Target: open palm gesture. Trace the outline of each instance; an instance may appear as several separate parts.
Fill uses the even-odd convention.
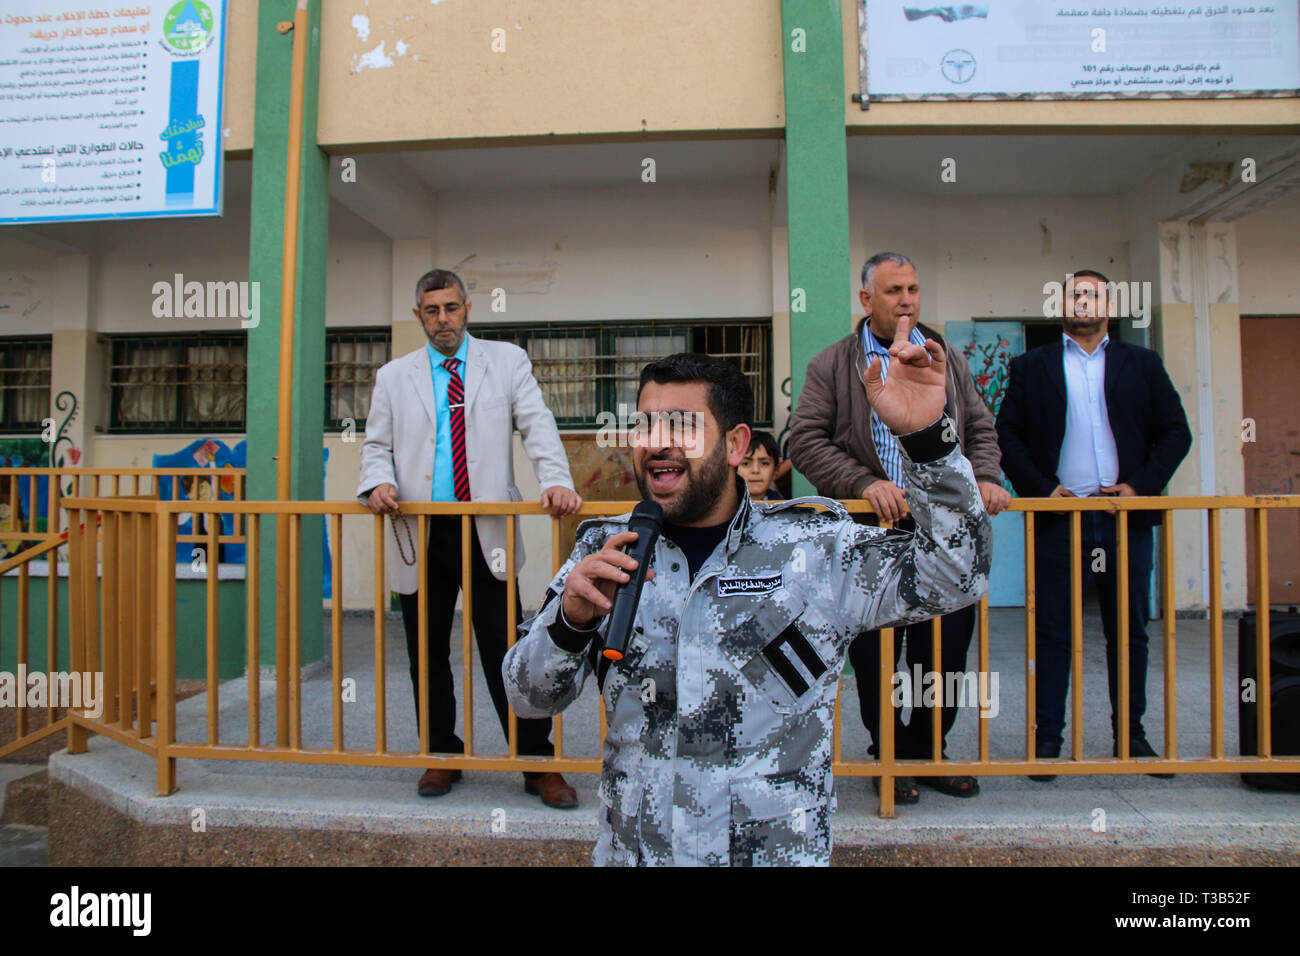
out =
[[[923,429],[938,420],[943,413],[946,399],[946,355],[942,346],[928,338],[923,347],[909,341],[911,325],[908,317],[900,317],[890,350],[891,362],[887,378],[882,382],[882,364],[879,357],[873,358],[863,377],[869,403],[884,424],[896,434],[903,435]]]

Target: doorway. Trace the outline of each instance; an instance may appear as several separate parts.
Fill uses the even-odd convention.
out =
[[[1246,495],[1300,494],[1300,393],[1295,384],[1296,369],[1300,366],[1300,316],[1242,316],[1240,321],[1243,391],[1242,443],[1244,464],[1244,488]],[[1300,603],[1300,511],[1279,510],[1268,513],[1268,561],[1270,605]],[[1256,574],[1254,520],[1247,520],[1247,571],[1248,603],[1254,604]]]

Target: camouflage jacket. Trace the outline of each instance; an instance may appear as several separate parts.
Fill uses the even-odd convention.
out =
[[[542,717],[561,711],[577,698],[593,670],[601,677],[606,719],[596,865],[680,865],[829,864],[832,799],[831,742],[838,680],[851,640],[863,630],[928,619],[974,603],[985,594],[992,547],[991,528],[970,465],[953,445],[941,458],[920,464],[902,455],[916,531],[907,533],[856,524],[834,500],[810,497],[781,503],[753,503],[745,492],[724,538],[691,581],[683,551],[661,536],[653,556],[654,579],[645,584],[627,654],[614,665],[596,654],[600,640],[581,650],[565,650],[552,635],[566,576],[574,565],[627,525],[628,516],[583,522],[571,557],[554,578],[541,612],[520,627],[524,635],[508,654],[502,667],[511,704],[520,717]]]

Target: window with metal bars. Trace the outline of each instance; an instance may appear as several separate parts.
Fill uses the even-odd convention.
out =
[[[172,431],[177,432],[243,432],[246,427],[245,395],[247,371],[247,340],[243,334],[192,333],[176,335],[116,336],[110,338],[111,354],[109,372],[110,408],[110,432]]]
[[[772,420],[771,319],[741,319],[720,321],[665,320],[644,322],[550,323],[539,325],[472,325],[470,331],[479,338],[512,342],[527,351],[544,397],[561,428],[586,429],[598,427],[600,413],[606,411],[618,415],[620,403],[629,413],[634,410],[641,367],[651,361],[678,352],[697,352],[723,358],[739,366],[746,375],[755,394],[755,425],[770,427]]]
[[[389,360],[391,349],[391,331],[371,329],[332,329],[326,332],[325,400],[325,429],[344,429],[346,420],[351,419],[356,430],[364,431],[377,370]]]
[[[0,337],[0,432],[39,430],[50,413],[52,336],[38,337]]]

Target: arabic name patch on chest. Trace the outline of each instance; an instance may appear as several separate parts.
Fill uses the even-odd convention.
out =
[[[718,577],[717,582],[717,592],[720,597],[743,595],[760,595],[769,594],[783,586],[783,576],[780,571],[774,574],[742,577]]]

